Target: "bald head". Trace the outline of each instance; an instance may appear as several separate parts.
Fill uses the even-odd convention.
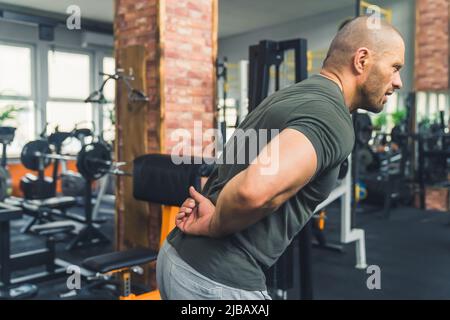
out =
[[[345,23],[338,32],[332,42],[328,51],[327,56],[324,62],[324,68],[340,69],[345,66],[348,66],[352,61],[354,55],[358,48],[364,47],[372,51],[375,57],[382,55],[386,51],[392,50],[396,47],[403,44],[403,40],[401,35],[397,29],[382,19],[378,20],[374,24],[374,17],[364,16],[355,18]]]
[[[405,45],[399,32],[387,22],[366,16],[353,19],[342,25],[332,42],[320,74],[334,80],[341,87],[345,101],[351,111],[361,108],[373,112],[381,112],[390,94],[402,87],[400,70],[404,64]]]

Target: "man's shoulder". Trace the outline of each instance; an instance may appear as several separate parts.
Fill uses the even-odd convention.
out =
[[[348,109],[346,108],[342,93],[335,85],[330,83],[330,81],[326,82],[319,79],[321,77],[316,76],[307,79],[301,82],[292,85],[274,93],[268,104],[270,106],[282,106],[284,105],[297,108],[303,106],[313,105],[314,106],[336,106],[343,110]]]

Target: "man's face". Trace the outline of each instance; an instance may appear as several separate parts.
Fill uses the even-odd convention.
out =
[[[361,108],[371,112],[378,113],[382,111],[385,103],[386,103],[389,95],[390,95],[396,90],[402,88],[402,83],[399,70],[400,70],[404,63],[404,51],[405,51],[403,42],[402,41],[397,45],[393,45],[391,49],[385,51],[376,58],[372,67],[368,70],[368,74],[365,80],[361,85],[360,89],[361,97]]]

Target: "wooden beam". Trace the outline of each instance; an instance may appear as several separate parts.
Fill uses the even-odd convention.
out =
[[[147,149],[148,139],[147,135],[148,103],[144,102],[130,102],[128,96],[128,90],[123,81],[118,81],[117,86],[116,111],[117,115],[116,135],[117,139],[116,148],[116,161],[127,162],[127,164],[123,169],[128,172],[132,172],[132,163],[133,159],[140,155],[147,153]],[[146,247],[150,247],[148,235],[149,233],[148,227],[149,213],[148,204],[134,199],[132,192],[132,178],[125,176],[118,177],[116,204],[117,213],[116,220],[116,245],[118,250],[120,250],[138,245]],[[145,93],[146,84],[145,47],[138,45],[133,45],[120,50],[119,54],[118,67],[124,69],[126,73],[130,73],[135,77],[131,83],[134,88],[140,90]]]

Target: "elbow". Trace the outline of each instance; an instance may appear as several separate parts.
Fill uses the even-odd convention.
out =
[[[267,207],[271,203],[271,199],[262,192],[253,187],[253,188],[243,186],[238,189],[238,201],[240,208],[250,211],[261,209]]]

